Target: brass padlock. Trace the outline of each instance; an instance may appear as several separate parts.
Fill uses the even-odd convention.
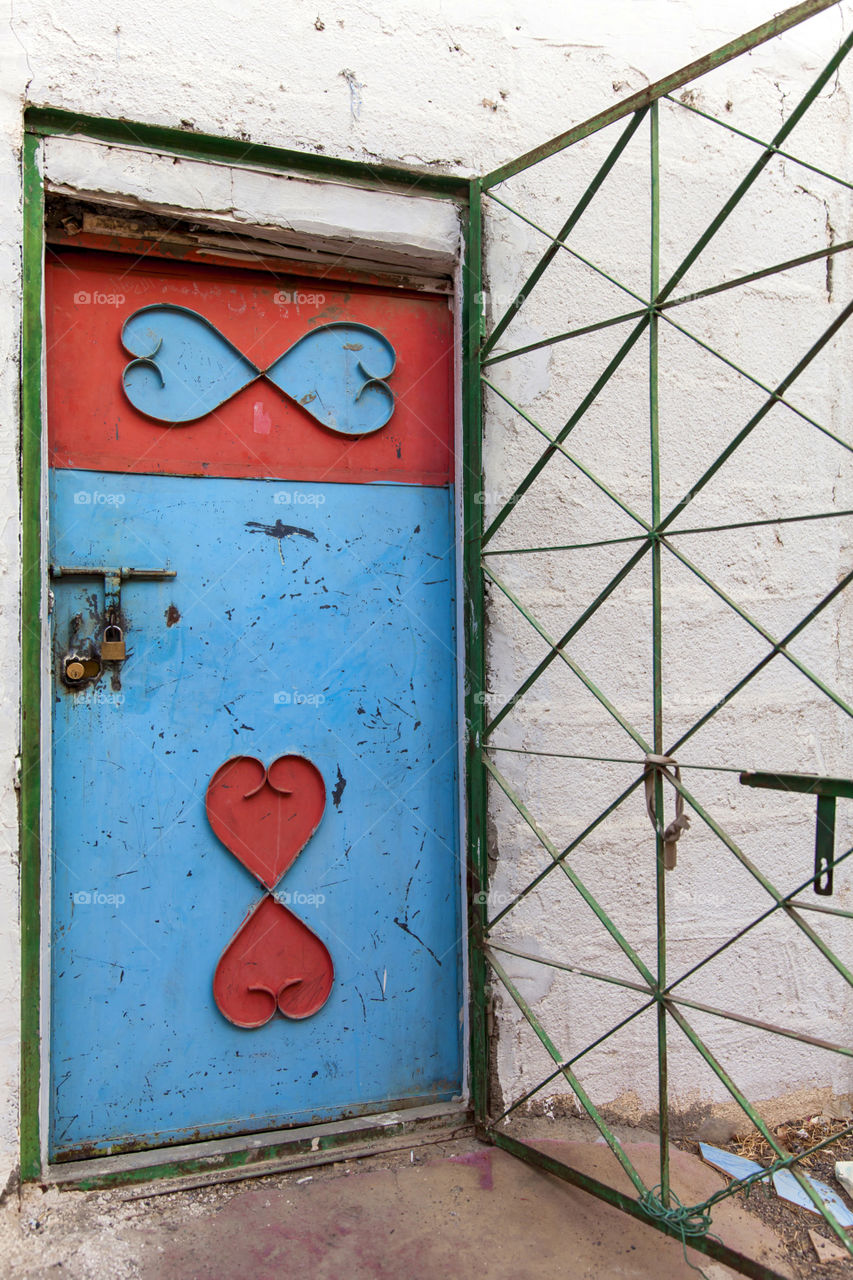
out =
[[[116,625],[112,624],[105,628],[101,647],[100,656],[102,661],[122,661],[126,659],[126,647],[121,628]]]

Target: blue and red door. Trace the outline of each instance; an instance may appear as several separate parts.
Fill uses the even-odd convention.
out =
[[[461,961],[451,312],[444,297],[314,280],[279,281],[262,272],[69,251],[51,260],[47,275],[52,687],[52,858],[50,1037],[50,1153],[53,1160],[268,1129],[450,1099],[461,1091]]]

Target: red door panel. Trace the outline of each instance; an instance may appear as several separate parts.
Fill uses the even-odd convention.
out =
[[[52,255],[47,268],[48,393],[51,466],[94,470],[230,477],[252,476],[319,482],[393,481],[433,485],[450,482],[452,451],[452,316],[445,296],[381,292],[368,287],[289,277],[280,281],[243,271],[68,251]],[[378,329],[396,350],[396,368],[387,381],[397,400],[388,427],[372,436],[344,438],[328,430],[261,377],[200,421],[178,426],[161,425],[137,412],[122,391],[121,373],[131,359],[120,340],[123,322],[140,307],[167,302],[197,311],[254,364],[265,369],[308,331],[334,321],[354,321]]]

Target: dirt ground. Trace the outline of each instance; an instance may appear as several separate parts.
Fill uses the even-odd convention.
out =
[[[535,1280],[558,1277],[584,1280],[623,1277],[627,1280],[695,1280],[698,1265],[709,1280],[723,1280],[735,1273],[689,1249],[687,1262],[680,1242],[666,1237],[591,1196],[473,1138],[419,1145],[396,1153],[202,1188],[162,1190],[156,1183],[99,1193],[28,1187],[0,1207],[0,1276],[13,1280],[267,1280],[306,1276],[320,1280],[432,1280],[477,1275],[492,1280]],[[831,1277],[826,1266],[798,1272],[775,1225],[734,1200],[723,1201],[714,1216],[713,1230],[727,1243],[794,1280],[803,1275]],[[627,1183],[608,1149],[576,1124],[539,1121],[530,1123],[524,1137],[551,1155],[625,1190]],[[697,1203],[723,1185],[723,1177],[691,1153],[672,1148],[673,1187],[685,1203]],[[632,1129],[620,1134],[642,1176],[655,1185],[656,1135]]]
[[[821,1280],[853,1280],[853,1260],[819,1264],[809,1231],[837,1245],[837,1237],[819,1216],[783,1200],[757,1186],[747,1195],[739,1193],[737,1198],[747,1211],[772,1228],[785,1244],[786,1252],[798,1280],[820,1275]],[[796,1117],[774,1127],[773,1133],[780,1145],[791,1154],[798,1154],[844,1130],[849,1126],[850,1118],[839,1120],[821,1114]],[[824,1182],[849,1203],[849,1197],[835,1177],[834,1166],[837,1160],[853,1160],[853,1134],[837,1137],[822,1150],[804,1158],[801,1167],[803,1172]],[[710,1143],[768,1167],[778,1157],[758,1132],[753,1129],[749,1132],[734,1133],[730,1139]],[[678,1143],[688,1151],[698,1152],[698,1141],[683,1140]]]

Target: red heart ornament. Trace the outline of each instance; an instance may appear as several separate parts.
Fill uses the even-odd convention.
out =
[[[328,998],[334,978],[333,962],[327,948],[307,926],[270,894],[266,894],[252,911],[221,956],[215,972],[213,990],[216,1004],[227,1019],[242,1028],[256,1028],[266,1023],[278,1009],[287,1017],[297,1019],[306,1018],[317,1012]]]
[[[223,844],[267,889],[272,890],[316,830],[325,808],[326,792],[322,776],[315,766],[302,756],[290,754],[279,757],[267,769],[259,759],[248,756],[236,756],[222,764],[210,780],[206,796],[206,810],[212,829]]]

